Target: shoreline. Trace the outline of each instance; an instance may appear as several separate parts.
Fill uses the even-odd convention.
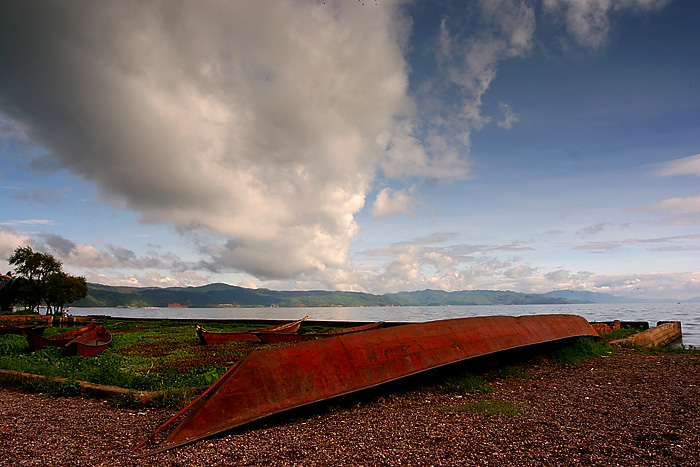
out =
[[[351,400],[336,401],[255,425],[250,431],[239,430],[220,438],[210,439],[150,457],[138,458],[129,450],[175,411],[116,409],[101,399],[57,398],[0,389],[0,465],[160,466],[165,465],[319,465],[484,465],[499,466],[522,465],[643,465],[647,466],[700,465],[700,356],[689,354],[652,354],[630,349],[618,349],[610,357],[598,357],[573,365],[556,365],[539,357],[520,366],[533,378],[512,377],[492,382],[492,392],[471,394],[445,394],[439,381],[414,381],[409,389],[369,392]],[[467,402],[507,401],[524,406],[528,415],[485,414],[459,411],[454,409]]]

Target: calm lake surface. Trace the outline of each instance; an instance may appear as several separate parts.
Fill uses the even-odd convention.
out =
[[[680,303],[579,304],[557,305],[504,305],[482,306],[416,306],[388,307],[324,307],[290,308],[277,307],[269,308],[71,308],[70,313],[77,316],[102,315],[117,317],[163,319],[285,319],[294,320],[309,315],[311,320],[414,322],[466,317],[506,315],[514,316],[538,314],[571,314],[580,315],[590,321],[611,321],[617,319],[624,321],[647,321],[652,327],[659,321],[681,321],[683,336],[682,345],[700,347],[700,303]]]

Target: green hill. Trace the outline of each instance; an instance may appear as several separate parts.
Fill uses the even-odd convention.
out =
[[[117,287],[88,283],[88,297],[73,304],[74,307],[166,307],[175,305],[200,308],[211,307],[268,307],[272,306],[287,307],[318,306],[414,306],[459,305],[563,304],[571,302],[565,299],[538,294],[527,294],[508,291],[489,291],[485,290],[448,292],[439,290],[428,290],[377,295],[365,293],[336,291],[278,291],[267,289],[251,289],[219,283],[196,287],[172,287],[164,288],[142,287]]]

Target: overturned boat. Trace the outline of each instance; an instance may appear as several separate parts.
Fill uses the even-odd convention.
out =
[[[302,334],[293,333],[289,334],[270,332],[257,331],[253,333],[263,342],[269,344],[273,344],[285,342],[299,342],[307,340],[312,340],[338,336],[346,334],[371,330],[381,327],[384,322],[382,321],[357,326],[320,332],[310,332]]]
[[[198,325],[196,329],[197,334],[202,344],[209,345],[218,344],[235,341],[260,341],[254,332],[262,332],[288,334],[294,333],[298,331],[303,321],[310,317],[306,316],[303,318],[293,322],[268,327],[255,330],[234,332],[210,332]]]
[[[580,336],[598,336],[590,324],[581,316],[557,314],[514,317],[502,316],[453,319],[383,328],[251,352],[236,363],[215,383],[197,399],[154,431],[148,438],[136,446],[134,451],[149,442],[156,443],[155,436],[187,412],[183,420],[151,454],[191,443],[274,414],[373,387],[408,376],[472,358],[507,350]]]

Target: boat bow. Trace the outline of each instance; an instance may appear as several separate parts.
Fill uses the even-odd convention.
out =
[[[154,432],[150,440],[185,411],[189,412],[180,424],[169,434],[164,443],[152,453],[159,452],[219,434],[231,429],[277,413],[373,387],[401,378],[479,356],[526,346],[581,336],[598,336],[590,325],[583,317],[571,315],[535,315],[516,317],[502,316],[452,319],[384,328],[252,352],[237,363],[197,400]]]

